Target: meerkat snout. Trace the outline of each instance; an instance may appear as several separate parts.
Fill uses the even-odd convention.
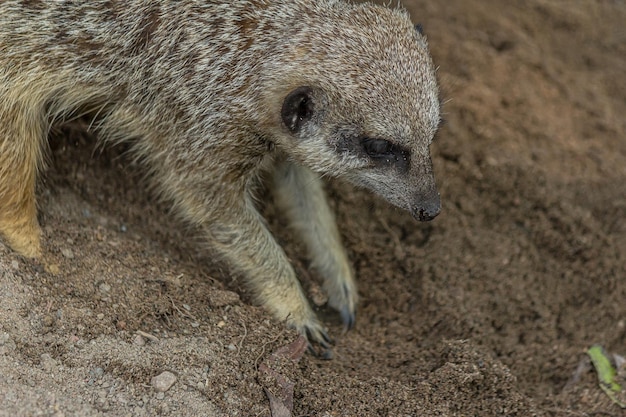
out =
[[[420,199],[420,202],[411,208],[411,213],[416,220],[423,221],[431,221],[439,214],[441,210],[441,206],[440,197],[439,193],[435,191],[431,196],[424,198]]]
[[[409,204],[409,211],[416,220],[421,221],[429,221],[434,219],[441,211],[441,202],[440,195],[437,188],[434,176],[431,157],[423,157],[414,158],[417,160],[412,174],[410,183],[412,189],[416,190],[412,195],[412,200]]]

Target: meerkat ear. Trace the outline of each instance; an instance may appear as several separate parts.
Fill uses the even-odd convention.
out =
[[[281,112],[281,116],[284,124],[292,133],[297,133],[302,127],[306,123],[313,117],[314,104],[312,98],[312,88],[304,86],[291,91],[284,100]]]

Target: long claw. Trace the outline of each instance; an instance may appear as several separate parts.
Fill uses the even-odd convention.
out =
[[[309,341],[309,345],[310,347],[312,342],[318,344],[325,349],[330,349],[333,342],[332,340],[324,330],[320,329],[314,329],[308,328],[304,331],[306,332],[306,336]]]
[[[355,311],[351,311],[346,305],[345,307],[341,309],[340,313],[341,317],[344,327],[343,332],[345,333],[348,331],[353,329],[355,324],[356,318],[356,313]]]

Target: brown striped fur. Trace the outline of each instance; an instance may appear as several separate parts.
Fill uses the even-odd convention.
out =
[[[128,141],[137,158],[145,161],[159,193],[173,205],[183,219],[201,228],[209,244],[243,275],[258,300],[277,317],[323,345],[327,336],[305,298],[290,263],[254,207],[253,192],[262,172],[271,171],[277,202],[307,246],[314,265],[324,277],[330,305],[340,311],[348,328],[353,324],[357,298],[353,274],[322,189],[320,176],[339,176],[371,190],[424,221],[439,212],[439,198],[434,183],[428,148],[439,124],[439,101],[434,69],[424,36],[416,31],[405,12],[368,4],[354,5],[339,0],[242,0],[224,1],[108,0],[72,1],[3,0],[0,4],[0,235],[16,251],[27,257],[40,256],[40,232],[36,217],[35,186],[47,146],[46,137],[52,123],[88,113],[94,115],[93,129],[104,142]],[[295,112],[285,114],[284,103],[301,86],[308,94],[294,105]]]

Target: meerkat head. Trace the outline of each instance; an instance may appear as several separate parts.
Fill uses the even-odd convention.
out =
[[[272,120],[272,135],[278,144],[290,157],[323,175],[342,177],[381,196],[394,205],[410,211],[418,220],[431,220],[440,212],[440,199],[435,183],[429,149],[440,123],[440,104],[434,67],[421,28],[413,25],[405,12],[371,5],[352,5],[324,0],[310,12],[315,18],[291,34],[291,38],[284,41],[283,48],[288,51],[277,66],[273,68],[271,77],[277,87],[272,91],[272,104],[268,105]]]

